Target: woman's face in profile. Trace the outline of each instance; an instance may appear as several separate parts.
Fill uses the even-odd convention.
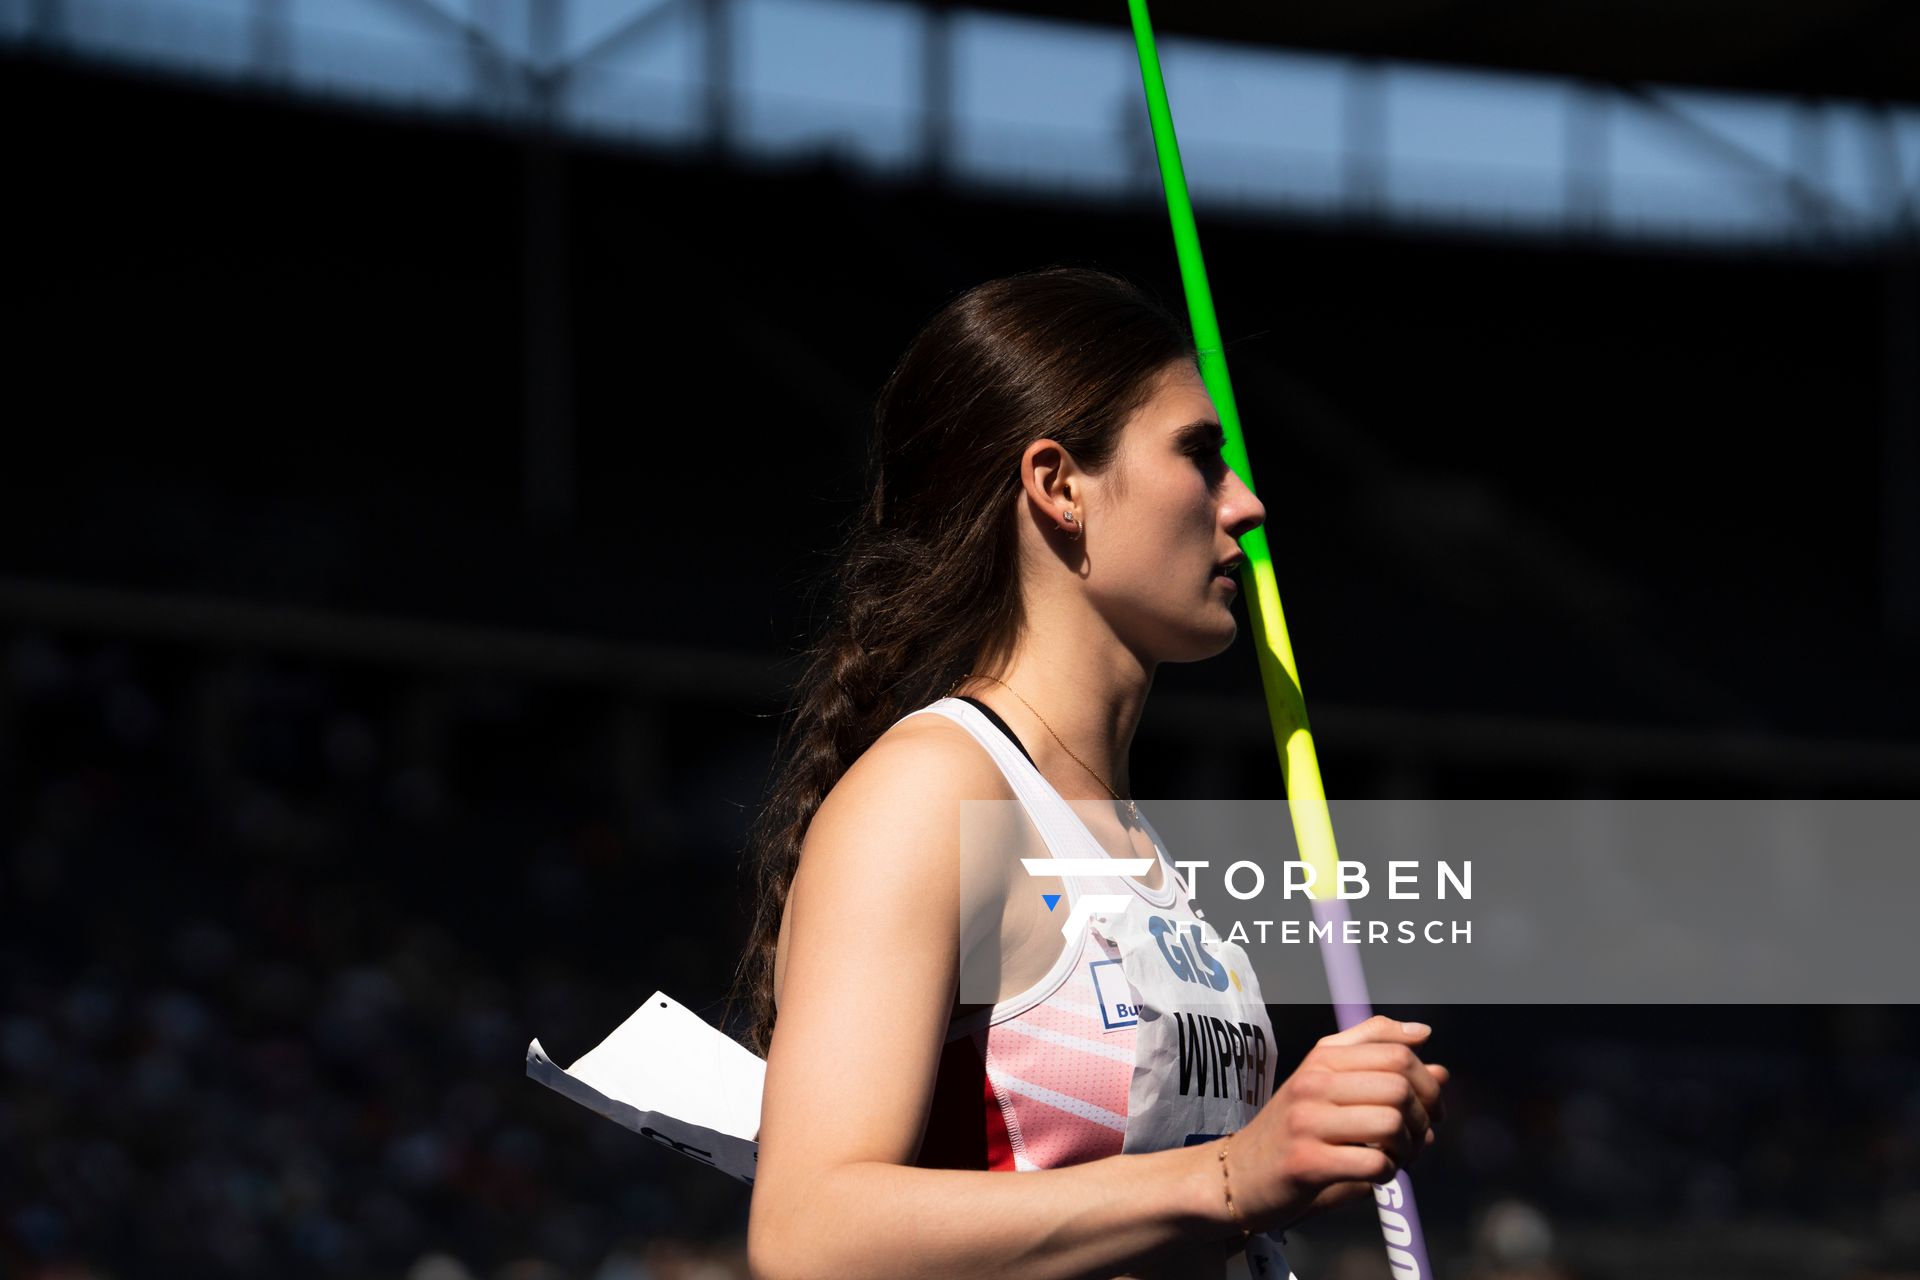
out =
[[[1086,587],[1120,637],[1155,661],[1194,661],[1216,655],[1230,645],[1238,628],[1229,606],[1240,592],[1237,568],[1229,579],[1220,575],[1221,562],[1243,555],[1236,540],[1264,522],[1265,507],[1228,466],[1220,453],[1223,437],[1213,402],[1193,363],[1181,360],[1168,367],[1153,395],[1126,425],[1113,467],[1101,479],[1088,521]]]

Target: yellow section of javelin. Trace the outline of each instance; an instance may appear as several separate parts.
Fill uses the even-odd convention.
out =
[[[1251,573],[1253,588],[1248,604],[1253,626],[1265,700],[1279,756],[1299,858],[1313,870],[1308,895],[1317,900],[1333,897],[1337,888],[1338,854],[1313,741],[1263,527],[1240,539],[1248,558],[1242,574]]]

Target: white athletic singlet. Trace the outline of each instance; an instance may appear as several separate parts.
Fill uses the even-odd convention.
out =
[[[1125,912],[1098,916],[1068,941],[1048,974],[1023,993],[951,1020],[940,1063],[919,1167],[1028,1171],[1062,1167],[1123,1153],[1208,1140],[1239,1128],[1272,1093],[1275,1069],[1273,1031],[1244,953],[1230,945],[1217,954],[1236,956],[1226,1019],[1203,1012],[1204,1000],[1189,1007],[1161,966],[1161,952],[1188,983],[1216,977],[1224,991],[1228,974],[1200,946],[1220,947],[1219,935],[1197,918],[1160,836],[1142,817],[1161,869],[1161,888],[1153,891],[1128,874],[1062,876],[1067,897],[1052,909],[1066,920],[1082,895],[1138,895]],[[1040,772],[999,717],[966,699],[947,697],[909,714],[940,714],[965,727],[995,760],[1053,858],[1113,858]],[[1255,1276],[1289,1276],[1276,1247],[1257,1236],[1265,1261],[1247,1257]],[[1156,1050],[1147,1054],[1141,1017]],[[1115,937],[1129,942],[1124,965]]]

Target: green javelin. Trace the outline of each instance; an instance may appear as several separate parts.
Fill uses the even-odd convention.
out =
[[[1313,869],[1314,898],[1337,883],[1338,857],[1296,665],[1287,632],[1265,529],[1256,527],[1240,540],[1247,557],[1242,574],[1252,576],[1248,601],[1262,682],[1301,859]],[[1145,0],[1128,0],[1152,127],[1201,374],[1224,428],[1226,460],[1250,490],[1256,490],[1230,381]]]
[[[1295,662],[1285,624],[1264,528],[1253,529],[1240,542],[1248,557],[1242,571],[1254,581],[1248,600],[1266,703],[1280,761],[1300,858],[1312,868],[1317,915],[1324,909],[1336,921],[1346,905],[1336,897],[1338,855]],[[1254,485],[1206,275],[1145,1],[1128,0],[1150,116],[1201,373],[1224,429],[1226,460],[1251,491]],[[1427,1280],[1432,1274],[1409,1176],[1403,1168],[1387,1183],[1375,1187],[1376,1208],[1394,1275],[1405,1280]],[[1342,1028],[1364,1020],[1372,1013],[1355,947],[1323,943],[1322,952],[1337,1018]]]

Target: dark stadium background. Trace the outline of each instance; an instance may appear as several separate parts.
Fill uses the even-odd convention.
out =
[[[1180,299],[1162,205],[988,196],[933,179],[883,182],[834,161],[777,165],[596,144],[500,124],[408,118],[13,49],[0,64],[7,142],[6,409],[0,500],[0,1273],[26,1276],[409,1275],[418,1280],[741,1276],[747,1190],[589,1115],[521,1074],[529,1037],[570,1063],[658,987],[713,1018],[747,921],[737,862],[795,653],[822,605],[808,591],[858,494],[868,402],[918,323],[967,284],[1052,261],[1103,265]],[[1331,796],[1913,796],[1920,781],[1920,239],[1768,249],[1419,229],[1389,221],[1208,212],[1200,225]],[[1920,1276],[1920,1019],[1909,1006],[1420,1009],[1457,1081],[1442,1141],[1414,1169],[1429,1241],[1444,1277]],[[1279,796],[1245,629],[1230,654],[1161,674],[1134,756],[1141,796]],[[1384,1276],[1370,1214],[1357,1206],[1301,1233],[1303,1277]],[[1334,1028],[1329,1010],[1275,1009],[1287,1054]],[[1913,95],[1916,79],[1858,86],[1808,52],[1812,88]],[[1501,1264],[1550,1223],[1554,1264]]]

